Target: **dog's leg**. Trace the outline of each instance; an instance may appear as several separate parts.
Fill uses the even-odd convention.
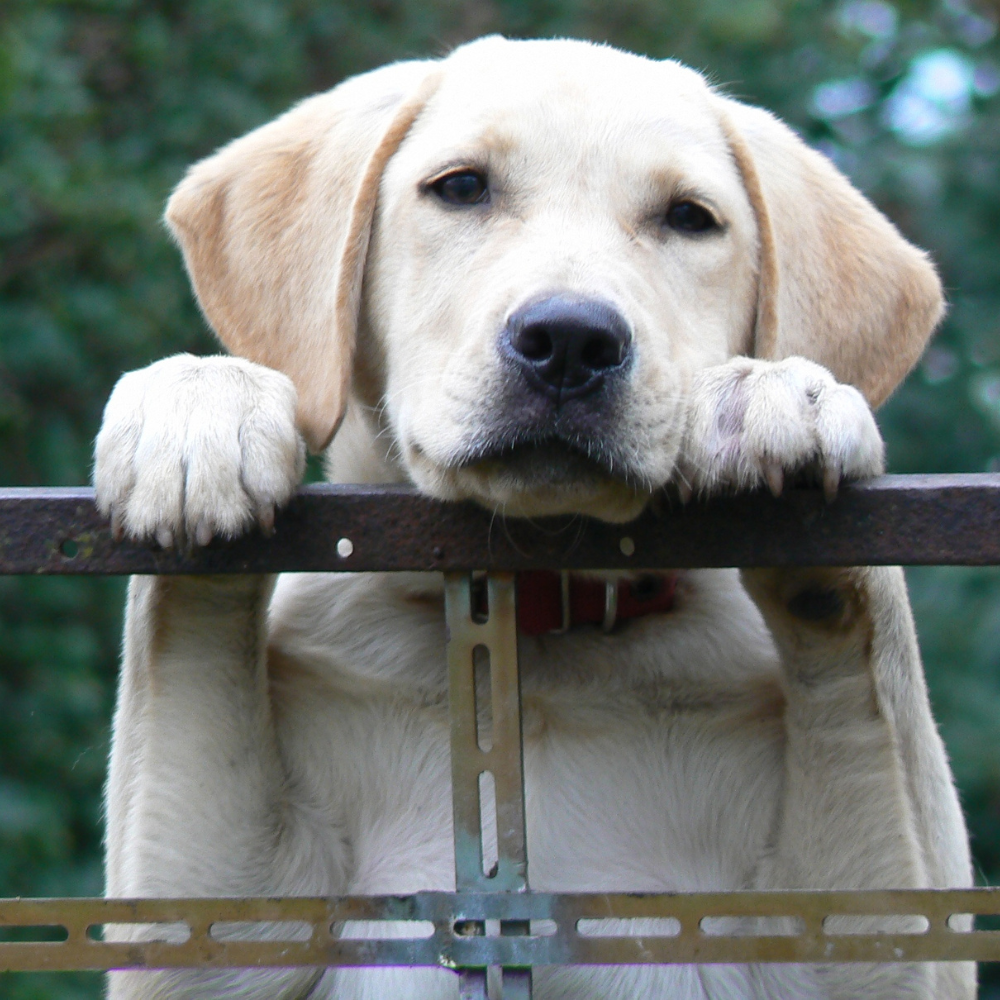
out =
[[[108,837],[107,888],[115,896],[262,895],[338,892],[345,888],[343,848],[336,837],[322,839],[296,807],[296,797],[282,764],[271,708],[266,661],[266,616],[273,580],[262,576],[133,578],[130,589],[124,657],[107,794]],[[156,539],[163,545],[207,542],[213,534],[235,535],[258,521],[269,528],[275,505],[288,498],[302,473],[302,446],[294,427],[295,394],[285,376],[232,358],[199,359],[180,356],[123,377],[111,398],[98,440],[95,473],[98,501],[120,534]],[[115,998],[204,997],[288,998],[305,996],[318,974],[311,970],[126,973],[111,976],[110,995]],[[157,934],[155,927],[110,927],[109,938],[148,938]]]
[[[830,759],[857,764],[862,779],[877,774],[879,760],[897,774],[898,789],[871,813],[911,829],[917,868],[925,885],[942,888],[969,885],[971,875],[964,823],[941,740],[933,722],[903,575],[898,568],[858,568],[852,569],[761,570],[743,572],[744,583],[762,611],[780,649],[785,669],[789,742],[804,738],[803,752],[817,755],[818,762]],[[841,791],[828,785],[825,792],[815,762],[804,771],[824,801],[833,804]],[[879,739],[878,752],[859,741],[857,754],[846,754],[852,740]],[[833,828],[822,839],[843,841],[841,832]],[[821,849],[817,830],[809,842]],[[823,744],[827,738],[844,742],[837,753],[838,743]],[[841,814],[849,802],[844,802],[832,815]],[[803,769],[811,758],[802,757]],[[861,881],[856,887],[875,884]]]
[[[271,718],[265,655],[267,605],[273,584],[270,577],[134,578],[130,590],[126,644],[108,796],[109,816],[108,893],[115,896],[208,895],[227,896],[317,894],[344,891],[344,862],[338,843],[321,843],[298,818],[282,765]],[[113,975],[109,995],[113,998],[238,995],[242,997],[290,998],[304,996],[318,976],[313,970],[257,972],[173,972]],[[133,936],[146,937],[152,932],[145,927]]]
[[[773,838],[753,882],[759,888],[904,888],[966,886],[971,882],[966,833],[943,747],[932,719],[903,576],[899,569],[758,570],[744,573],[744,581],[772,632],[782,660],[786,700],[785,782]],[[680,487],[704,493],[766,485],[780,493],[786,474],[811,471],[832,497],[841,479],[869,476],[882,471],[882,444],[872,414],[856,389],[837,384],[827,370],[798,357],[775,363],[738,358],[703,373],[692,386],[692,406],[680,473]],[[761,966],[758,973],[769,995],[970,997],[974,993],[973,969],[968,965],[866,967],[834,966],[811,970]]]
[[[755,881],[760,888],[966,887],[972,881],[964,825],[942,744],[932,719],[902,572],[894,567],[853,569],[759,570],[744,572],[743,579],[773,634],[782,659],[786,704],[785,786],[772,843]],[[975,991],[973,967],[948,963],[936,966],[830,967],[815,972],[830,996],[901,996],[972,997]],[[869,920],[872,929],[907,928],[911,920]],[[764,975],[777,984],[784,977],[775,966]]]

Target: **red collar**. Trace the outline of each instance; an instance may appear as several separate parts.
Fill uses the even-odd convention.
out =
[[[674,606],[677,574],[664,573],[647,574],[635,579],[603,580],[566,572],[541,571],[522,571],[517,574],[517,615],[519,631],[528,636],[565,631],[583,624],[598,624],[609,633],[618,622],[646,615],[669,612]]]

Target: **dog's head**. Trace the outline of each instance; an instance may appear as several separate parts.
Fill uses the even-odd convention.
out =
[[[166,217],[180,242],[201,307],[221,340],[232,352],[286,372],[299,390],[299,427],[314,450],[327,446],[346,413],[348,426],[333,445],[341,476],[372,481],[408,478],[430,495],[477,500],[516,515],[580,510],[614,520],[633,516],[673,471],[683,431],[685,394],[693,373],[740,353],[772,359],[799,354],[820,362],[878,406],[914,364],[942,311],[939,283],[931,265],[822,157],[766,112],[724,98],[689,69],[575,41],[513,42],[490,37],[461,48],[442,61],[392,64],[313,98],[193,167],[171,198]]]

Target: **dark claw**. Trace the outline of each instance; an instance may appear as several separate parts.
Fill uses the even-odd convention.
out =
[[[836,499],[840,481],[840,470],[832,466],[827,466],[823,472],[823,489],[825,498],[827,503],[831,503]]]
[[[765,478],[769,489],[774,497],[779,497],[783,491],[784,481],[784,474],[781,465],[774,462],[770,462],[765,465]]]
[[[260,506],[258,510],[258,522],[261,532],[265,537],[269,537],[274,534],[275,514],[275,508],[273,503],[267,503]]]

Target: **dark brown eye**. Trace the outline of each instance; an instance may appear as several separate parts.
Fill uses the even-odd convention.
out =
[[[712,214],[704,207],[692,201],[680,201],[673,204],[668,210],[666,216],[666,222],[669,227],[677,231],[688,233],[702,233],[718,228],[718,223]]]
[[[489,200],[489,191],[486,179],[482,174],[472,170],[462,170],[445,176],[435,181],[430,185],[430,189],[444,202],[454,205],[470,205],[482,203]]]

